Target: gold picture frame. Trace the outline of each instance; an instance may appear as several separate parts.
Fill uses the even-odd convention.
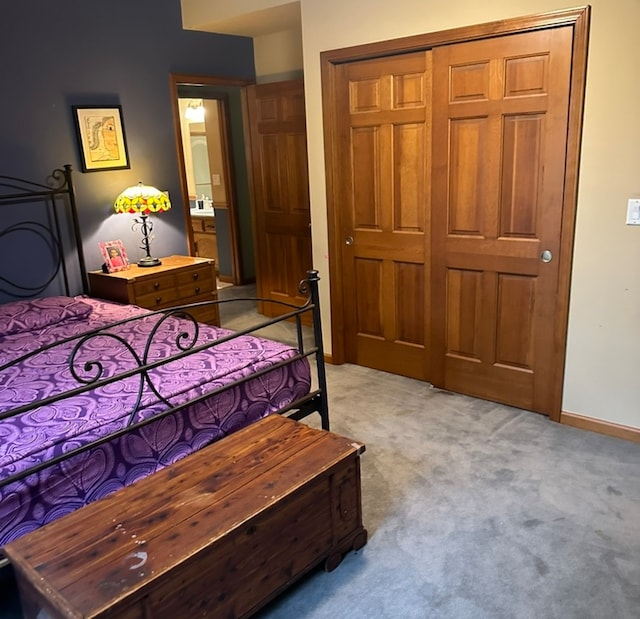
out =
[[[82,106],[78,105],[72,107],[79,146],[82,172],[109,170],[126,169],[130,167],[123,123],[122,110],[120,105],[108,106]]]

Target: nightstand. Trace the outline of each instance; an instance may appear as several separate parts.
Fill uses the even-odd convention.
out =
[[[193,303],[217,299],[215,264],[213,259],[182,256],[163,257],[161,266],[141,268],[134,264],[127,270],[111,273],[96,271],[89,272],[90,295],[96,297],[117,302],[131,304],[154,310]],[[198,321],[216,325],[220,324],[218,305],[211,305],[200,308],[195,308],[191,313]]]

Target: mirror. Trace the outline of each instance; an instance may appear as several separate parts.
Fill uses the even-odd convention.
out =
[[[223,101],[188,98],[179,98],[178,102],[181,116],[184,120],[183,127],[183,144],[185,163],[185,172],[191,210],[205,210],[210,212],[215,204],[223,208],[229,208],[226,178],[229,176],[227,158],[224,152],[224,127],[221,122],[224,115]]]
[[[206,135],[199,135],[190,133],[190,146],[193,165],[193,174],[188,175],[187,180],[191,200],[200,198],[212,201],[211,171],[207,149],[207,140]],[[200,204],[198,208],[203,208]]]

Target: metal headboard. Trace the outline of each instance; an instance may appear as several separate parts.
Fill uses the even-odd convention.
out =
[[[83,292],[88,293],[88,281],[81,239],[74,188],[72,180],[72,167],[68,164],[61,169],[55,169],[44,184],[9,176],[0,176],[0,243],[7,247],[12,241],[20,243],[25,237],[47,248],[51,256],[51,263],[44,266],[42,274],[35,275],[36,281],[21,280],[22,266],[18,260],[7,266],[11,273],[0,272],[0,292],[12,298],[32,298],[42,294],[61,275],[65,295],[71,295],[70,269],[68,265],[72,259],[68,258],[64,240],[70,236],[71,242],[76,248],[69,248],[69,253],[75,253]],[[19,220],[10,221],[6,208],[18,205],[34,205],[37,210],[43,209],[40,221],[32,219]]]

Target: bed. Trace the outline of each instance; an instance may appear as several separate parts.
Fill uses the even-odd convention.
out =
[[[318,273],[310,270],[300,285],[308,300],[301,306],[287,305],[283,314],[238,332],[197,322],[190,313],[204,302],[155,312],[87,297],[86,274],[70,165],[54,171],[46,185],[0,176],[0,211],[13,204],[10,218],[1,217],[0,246],[29,246],[30,257],[48,268],[41,279],[32,276],[39,268],[19,268],[32,278],[26,284],[13,278],[16,269],[0,270],[0,291],[4,296],[0,309],[0,559],[2,545],[175,462],[218,439],[275,412],[298,420],[317,413],[322,429],[330,429],[318,299]],[[294,322],[298,342],[294,345],[268,340],[255,332],[284,320]],[[313,345],[305,345],[303,325],[310,313],[313,327]],[[16,210],[40,220],[16,221]],[[211,303],[233,303],[225,299]],[[34,238],[28,245],[21,239]]]

